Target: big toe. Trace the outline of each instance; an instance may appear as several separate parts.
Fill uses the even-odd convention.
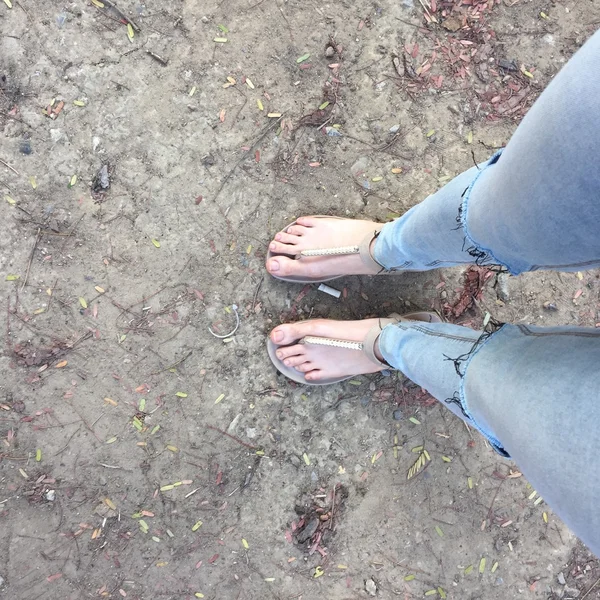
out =
[[[295,324],[284,324],[273,329],[270,335],[271,340],[278,345],[287,345],[291,344],[304,336],[299,326]]]
[[[302,268],[297,260],[282,256],[278,256],[268,260],[266,265],[267,271],[277,277],[287,277],[299,274]]]

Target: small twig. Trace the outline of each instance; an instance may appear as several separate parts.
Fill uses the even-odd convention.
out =
[[[140,32],[141,30],[139,26],[132,19],[126,15],[110,0],[102,0],[102,3],[107,6],[118,15],[122,19],[131,24],[136,32]],[[101,10],[98,6],[94,5],[99,11],[108,16],[106,11]]]
[[[252,304],[251,312],[254,312],[258,295],[264,280],[264,275],[259,282],[255,291]]]
[[[165,368],[155,372],[151,373],[148,374],[148,376],[156,375],[168,370],[175,368],[186,360],[192,355],[193,351],[189,351],[184,357],[175,363]]]
[[[226,436],[235,441],[243,446],[253,450],[255,450],[257,447],[253,445],[249,444],[230,434],[214,426],[207,424],[209,425],[205,425],[210,429],[214,430]]]
[[[584,595],[585,596],[582,596],[581,600],[585,600],[585,599],[596,586],[600,581],[600,578],[598,578],[595,582]]]
[[[50,299],[48,303],[48,306],[46,310],[46,313],[49,312],[52,302],[54,294],[55,289],[58,282],[58,279],[56,279],[55,282],[50,290]]]
[[[123,470],[125,471],[132,472],[132,471],[123,467],[119,466],[110,465],[102,463],[97,463],[101,466],[106,467],[104,468],[115,469]]]
[[[20,175],[20,173],[10,165],[4,161],[5,160],[0,159],[0,163],[7,167],[8,168],[15,173],[15,174]]]
[[[79,431],[81,427],[81,424],[69,438],[65,446],[57,452],[56,452],[54,456],[58,456],[59,455],[66,450],[68,446],[73,438]]]
[[[38,228],[35,241],[32,249],[30,254],[28,263],[25,276],[23,282],[21,286],[21,290],[22,292],[27,283],[32,263],[34,256],[35,251],[39,242],[41,235],[41,230],[38,226]]]
[[[153,58],[164,66],[168,66],[168,60],[163,58],[159,55],[147,49],[146,52]]]

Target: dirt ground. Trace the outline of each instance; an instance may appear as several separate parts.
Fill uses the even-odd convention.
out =
[[[498,457],[482,439],[399,373],[383,373],[324,388],[297,387],[277,374],[265,354],[265,335],[276,323],[313,316],[353,318],[432,307],[448,314],[463,290],[464,271],[449,269],[383,279],[349,278],[334,283],[343,293],[339,301],[309,286],[279,283],[264,275],[263,262],[269,237],[300,214],[337,214],[385,220],[397,217],[460,172],[502,147],[541,90],[600,23],[598,1],[382,0],[378,3],[253,0],[121,0],[118,13],[109,2],[4,0],[0,2],[0,206],[2,298],[0,416],[0,596],[12,599],[264,599],[450,598],[459,600],[530,598],[600,598],[600,565],[563,525],[512,464]],[[600,322],[598,273],[538,274],[511,278],[481,273],[486,285],[471,307],[452,312],[453,320],[476,328],[490,318],[517,323],[590,325]]]

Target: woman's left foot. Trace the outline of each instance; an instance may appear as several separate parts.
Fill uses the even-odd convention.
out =
[[[353,342],[363,342],[372,328],[380,324],[380,319],[374,318],[357,321],[339,321],[323,319],[316,319],[278,326],[270,333],[270,339],[277,347],[275,355],[284,365],[304,374],[304,379],[310,383],[317,383],[322,380],[336,379],[377,372],[386,369],[385,365],[376,364],[363,352],[342,347],[298,342],[308,336]],[[383,362],[383,358],[379,352],[377,341],[373,349],[376,358]]]

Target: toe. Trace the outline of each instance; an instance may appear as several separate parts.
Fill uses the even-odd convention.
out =
[[[301,263],[301,261],[283,256],[277,256],[267,261],[266,267],[268,272],[280,277],[287,277],[294,276],[309,277],[313,276],[312,271],[308,263]]]
[[[298,370],[302,370],[302,366],[307,363],[307,359],[305,355],[297,355],[299,356],[294,356],[287,358],[283,361],[286,366],[290,367],[294,367]]]
[[[307,228],[315,227],[319,221],[320,219],[315,217],[305,216],[304,217],[300,217],[297,221],[297,225],[302,227]]]
[[[304,361],[300,363],[297,366],[293,365],[289,365],[291,366],[295,366],[296,370],[303,373],[307,373],[314,370],[315,368],[314,364],[305,360]]]
[[[280,232],[276,234],[274,238],[276,242],[280,242],[284,244],[288,244],[292,245],[297,244],[300,240],[300,236],[293,234],[289,232]]]
[[[276,344],[284,346],[288,346],[292,344],[303,337],[302,329],[296,324],[285,324],[274,328],[270,335],[271,340]],[[281,348],[277,351],[284,351],[284,348]]]
[[[305,379],[308,381],[317,381],[323,378],[322,371],[317,369],[312,368],[314,369],[309,371],[305,373]]]
[[[294,344],[296,345],[282,347],[278,349],[276,353],[278,358],[281,360],[288,359],[296,357],[304,356],[306,352],[306,346],[302,344]],[[303,360],[307,360],[304,357]]]
[[[300,253],[297,247],[293,245],[290,245],[275,241],[272,241],[269,246],[269,250],[274,254],[280,254],[295,255]]]

